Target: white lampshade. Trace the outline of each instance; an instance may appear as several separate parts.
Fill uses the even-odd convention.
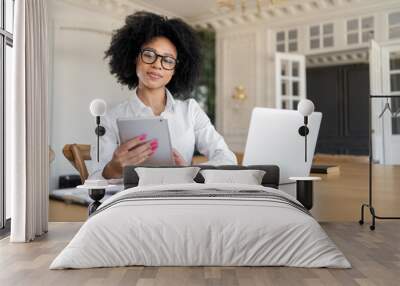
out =
[[[311,115],[314,111],[314,105],[312,101],[307,99],[302,99],[299,103],[297,108],[298,112],[302,114],[303,116],[307,116]]]
[[[107,105],[105,101],[101,99],[94,99],[90,104],[90,111],[93,116],[104,116],[106,112]]]

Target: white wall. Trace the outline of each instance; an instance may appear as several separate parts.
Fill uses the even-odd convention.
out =
[[[95,120],[89,113],[89,102],[96,98],[102,98],[111,106],[126,99],[130,91],[117,83],[115,78],[109,72],[108,64],[104,57],[104,51],[109,47],[111,36],[111,31],[121,26],[123,23],[107,16],[65,4],[58,1],[49,1],[49,16],[50,24],[49,33],[50,61],[49,112],[50,144],[56,155],[50,167],[50,189],[57,188],[59,175],[78,173],[65,158],[62,153],[63,145],[70,143],[95,144],[96,140],[94,132]]]
[[[230,148],[236,152],[243,152],[245,147],[245,142],[247,135],[252,109],[256,106],[274,106],[274,81],[266,81],[267,78],[273,78],[274,64],[273,56],[275,52],[270,50],[267,44],[270,38],[271,32],[263,25],[246,25],[246,26],[217,31],[216,51],[217,67],[216,75],[217,91],[216,127],[223,135]],[[243,86],[248,97],[242,102],[232,99],[236,86],[240,85]]]
[[[275,40],[275,31],[297,28],[299,49],[298,53],[310,56],[329,54],[345,51],[368,49],[368,43],[350,46],[346,42],[346,20],[354,17],[371,15],[375,17],[375,39],[379,42],[388,41],[387,17],[388,13],[400,10],[400,1],[376,1],[372,4],[361,8],[356,6],[330,10],[325,12],[318,12],[302,16],[284,17],[279,20],[267,22],[267,20],[233,26],[217,26],[217,48],[216,52],[217,64],[217,107],[216,118],[218,130],[223,134],[229,146],[236,152],[244,152],[251,111],[256,106],[275,107],[275,72],[274,68]],[[333,21],[335,25],[335,47],[316,50],[309,50],[309,37],[308,33],[310,25]],[[246,100],[235,107],[235,100],[231,97],[237,85],[244,85],[248,96]]]

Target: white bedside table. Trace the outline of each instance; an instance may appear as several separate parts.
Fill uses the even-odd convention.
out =
[[[313,182],[321,180],[321,178],[319,177],[291,177],[288,179],[295,181],[296,181],[296,199],[303,204],[306,209],[311,210],[313,206]]]

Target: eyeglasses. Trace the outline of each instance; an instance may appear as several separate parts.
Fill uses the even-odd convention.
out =
[[[176,66],[178,62],[178,60],[170,56],[165,56],[157,54],[155,51],[148,49],[145,49],[141,50],[141,58],[144,63],[148,64],[152,64],[156,62],[159,56],[161,59],[161,64],[164,69],[169,70],[173,70]]]

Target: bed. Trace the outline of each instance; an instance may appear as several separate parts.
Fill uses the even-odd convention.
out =
[[[350,268],[350,263],[308,211],[293,197],[277,189],[279,178],[279,170],[277,166],[264,165],[260,166],[201,166],[202,169],[258,169],[266,172],[260,185],[205,183],[200,173],[196,177],[194,183],[142,186],[138,186],[139,179],[134,167],[125,167],[124,172],[124,180],[125,190],[107,199],[85,223],[71,241],[50,265],[50,269],[112,267],[138,265],[151,266],[276,266],[309,267]]]

